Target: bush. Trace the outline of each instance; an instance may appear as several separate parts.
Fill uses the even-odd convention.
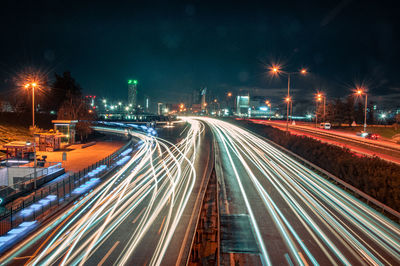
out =
[[[324,143],[309,137],[293,135],[267,125],[255,124],[244,120],[236,122],[242,126],[269,139],[274,142],[288,149],[307,160],[322,168],[381,202],[398,211],[400,210],[400,166],[383,160],[377,157],[370,157],[360,156],[353,153],[348,149]]]

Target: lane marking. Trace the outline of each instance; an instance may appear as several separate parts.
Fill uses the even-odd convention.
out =
[[[102,266],[106,260],[111,254],[113,251],[117,246],[120,242],[121,241],[116,241],[112,248],[110,249],[99,263],[98,266]]]
[[[166,218],[166,216],[164,216],[162,223],[158,232],[158,234],[160,234]]]
[[[308,266],[309,264],[308,263],[301,252],[298,252],[299,255],[305,265]]]
[[[25,256],[23,257],[15,257],[13,258],[14,260],[27,259],[34,257],[32,256]]]
[[[143,208],[139,213],[137,217],[132,221],[132,224],[136,223],[136,221],[140,218],[142,214],[145,210],[145,208]]]

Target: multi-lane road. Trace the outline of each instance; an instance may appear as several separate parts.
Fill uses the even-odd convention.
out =
[[[220,173],[222,188],[225,193],[224,207],[226,215],[243,215],[248,217],[249,225],[248,232],[257,244],[259,256],[221,256],[229,261],[241,261],[247,264],[261,264],[330,265],[334,264],[357,265],[365,264],[378,265],[398,265],[400,261],[400,227],[351,195],[302,165],[270,144],[265,140],[249,132],[229,123],[214,119],[205,118],[201,120],[210,126],[214,134],[221,168]]]
[[[195,230],[193,222],[197,216],[196,210],[199,205],[199,193],[201,193],[209,163],[210,143],[204,135],[204,125],[197,120],[189,125],[181,127],[182,131],[174,132],[173,136],[179,136],[180,140],[175,144],[165,139],[154,137],[143,133],[131,132],[134,137],[139,139],[140,147],[123,167],[88,194],[61,212],[50,222],[40,227],[37,231],[1,257],[1,264],[49,265],[53,264],[70,265],[108,265],[112,264],[145,265],[174,264],[181,261],[186,262],[188,253],[183,247],[190,246],[191,240],[190,235]]]
[[[70,206],[63,209],[49,222],[42,224],[34,233],[1,256],[0,264],[22,265],[85,265],[183,265],[187,263],[201,204],[208,178],[215,159],[215,167],[220,188],[221,240],[222,264],[275,265],[330,265],[345,264],[398,265],[400,261],[400,227],[342,189],[336,186],[276,148],[266,140],[250,132],[229,123],[213,118],[184,118],[185,122],[173,129],[163,128],[163,138],[136,132],[130,132],[140,143],[139,147],[124,165],[93,190]]]
[[[308,124],[306,125],[301,124],[299,125],[289,125],[289,131],[293,134],[298,134],[317,139],[323,142],[347,148],[356,153],[367,156],[377,156],[380,158],[393,163],[400,164],[400,144],[385,139],[373,140],[361,137],[354,134],[335,130],[327,130],[313,127]],[[286,129],[286,122],[281,121],[277,121],[257,119],[250,119],[248,120],[254,123],[268,125],[283,129]]]

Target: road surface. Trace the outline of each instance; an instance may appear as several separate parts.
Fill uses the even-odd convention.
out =
[[[289,131],[294,134],[301,135],[317,139],[323,142],[347,148],[356,153],[367,156],[376,156],[393,163],[400,164],[400,145],[393,142],[380,139],[381,140],[372,140],[363,138],[354,134],[332,130],[328,130],[301,125],[289,125]],[[286,122],[262,120],[258,119],[249,119],[250,122],[261,124],[269,125],[286,130]]]
[[[304,265],[311,264],[315,265],[350,264],[359,265],[363,264],[378,265],[400,265],[400,227],[365,204],[280,151],[263,139],[227,122],[208,118],[201,118],[211,127],[215,137],[218,152],[223,175],[220,181],[225,192],[225,217],[248,217],[248,234],[254,235],[246,239],[253,239],[257,246],[257,257],[246,256],[242,262],[247,264]],[[239,256],[230,254],[231,262],[241,260]],[[229,261],[229,256],[223,255]]]
[[[58,214],[54,220],[40,227],[31,235],[1,257],[1,264],[22,265],[47,265],[51,264],[74,265],[109,265],[114,264],[137,265],[181,264],[186,262],[189,251],[181,247],[190,246],[195,225],[196,209],[200,208],[199,197],[207,172],[211,150],[210,141],[204,136],[204,125],[195,121],[173,136],[179,135],[180,140],[176,145],[167,140],[132,131],[133,136],[141,140],[140,148],[119,171],[97,187],[91,192]]]

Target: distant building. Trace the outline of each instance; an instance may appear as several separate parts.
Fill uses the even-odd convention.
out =
[[[200,113],[202,111],[202,107],[201,104],[192,104],[191,108],[189,109],[193,112],[191,113]]]
[[[5,101],[0,101],[0,112],[13,112],[14,110],[12,106],[9,102]]]
[[[131,104],[133,108],[136,108],[137,106],[137,80],[128,80],[128,103],[130,106]]]
[[[205,111],[207,105],[206,102],[206,94],[207,88],[203,88],[201,91],[201,110],[204,111]]]
[[[158,103],[157,106],[157,113],[158,115],[162,115],[169,112],[168,111],[168,110],[165,104],[163,103]]]
[[[249,95],[246,95],[242,96],[237,96],[236,105],[236,114],[239,116],[248,116],[249,114],[249,109],[250,99]]]
[[[150,106],[150,101],[149,97],[146,97],[145,100],[145,111],[148,112],[149,112]]]

